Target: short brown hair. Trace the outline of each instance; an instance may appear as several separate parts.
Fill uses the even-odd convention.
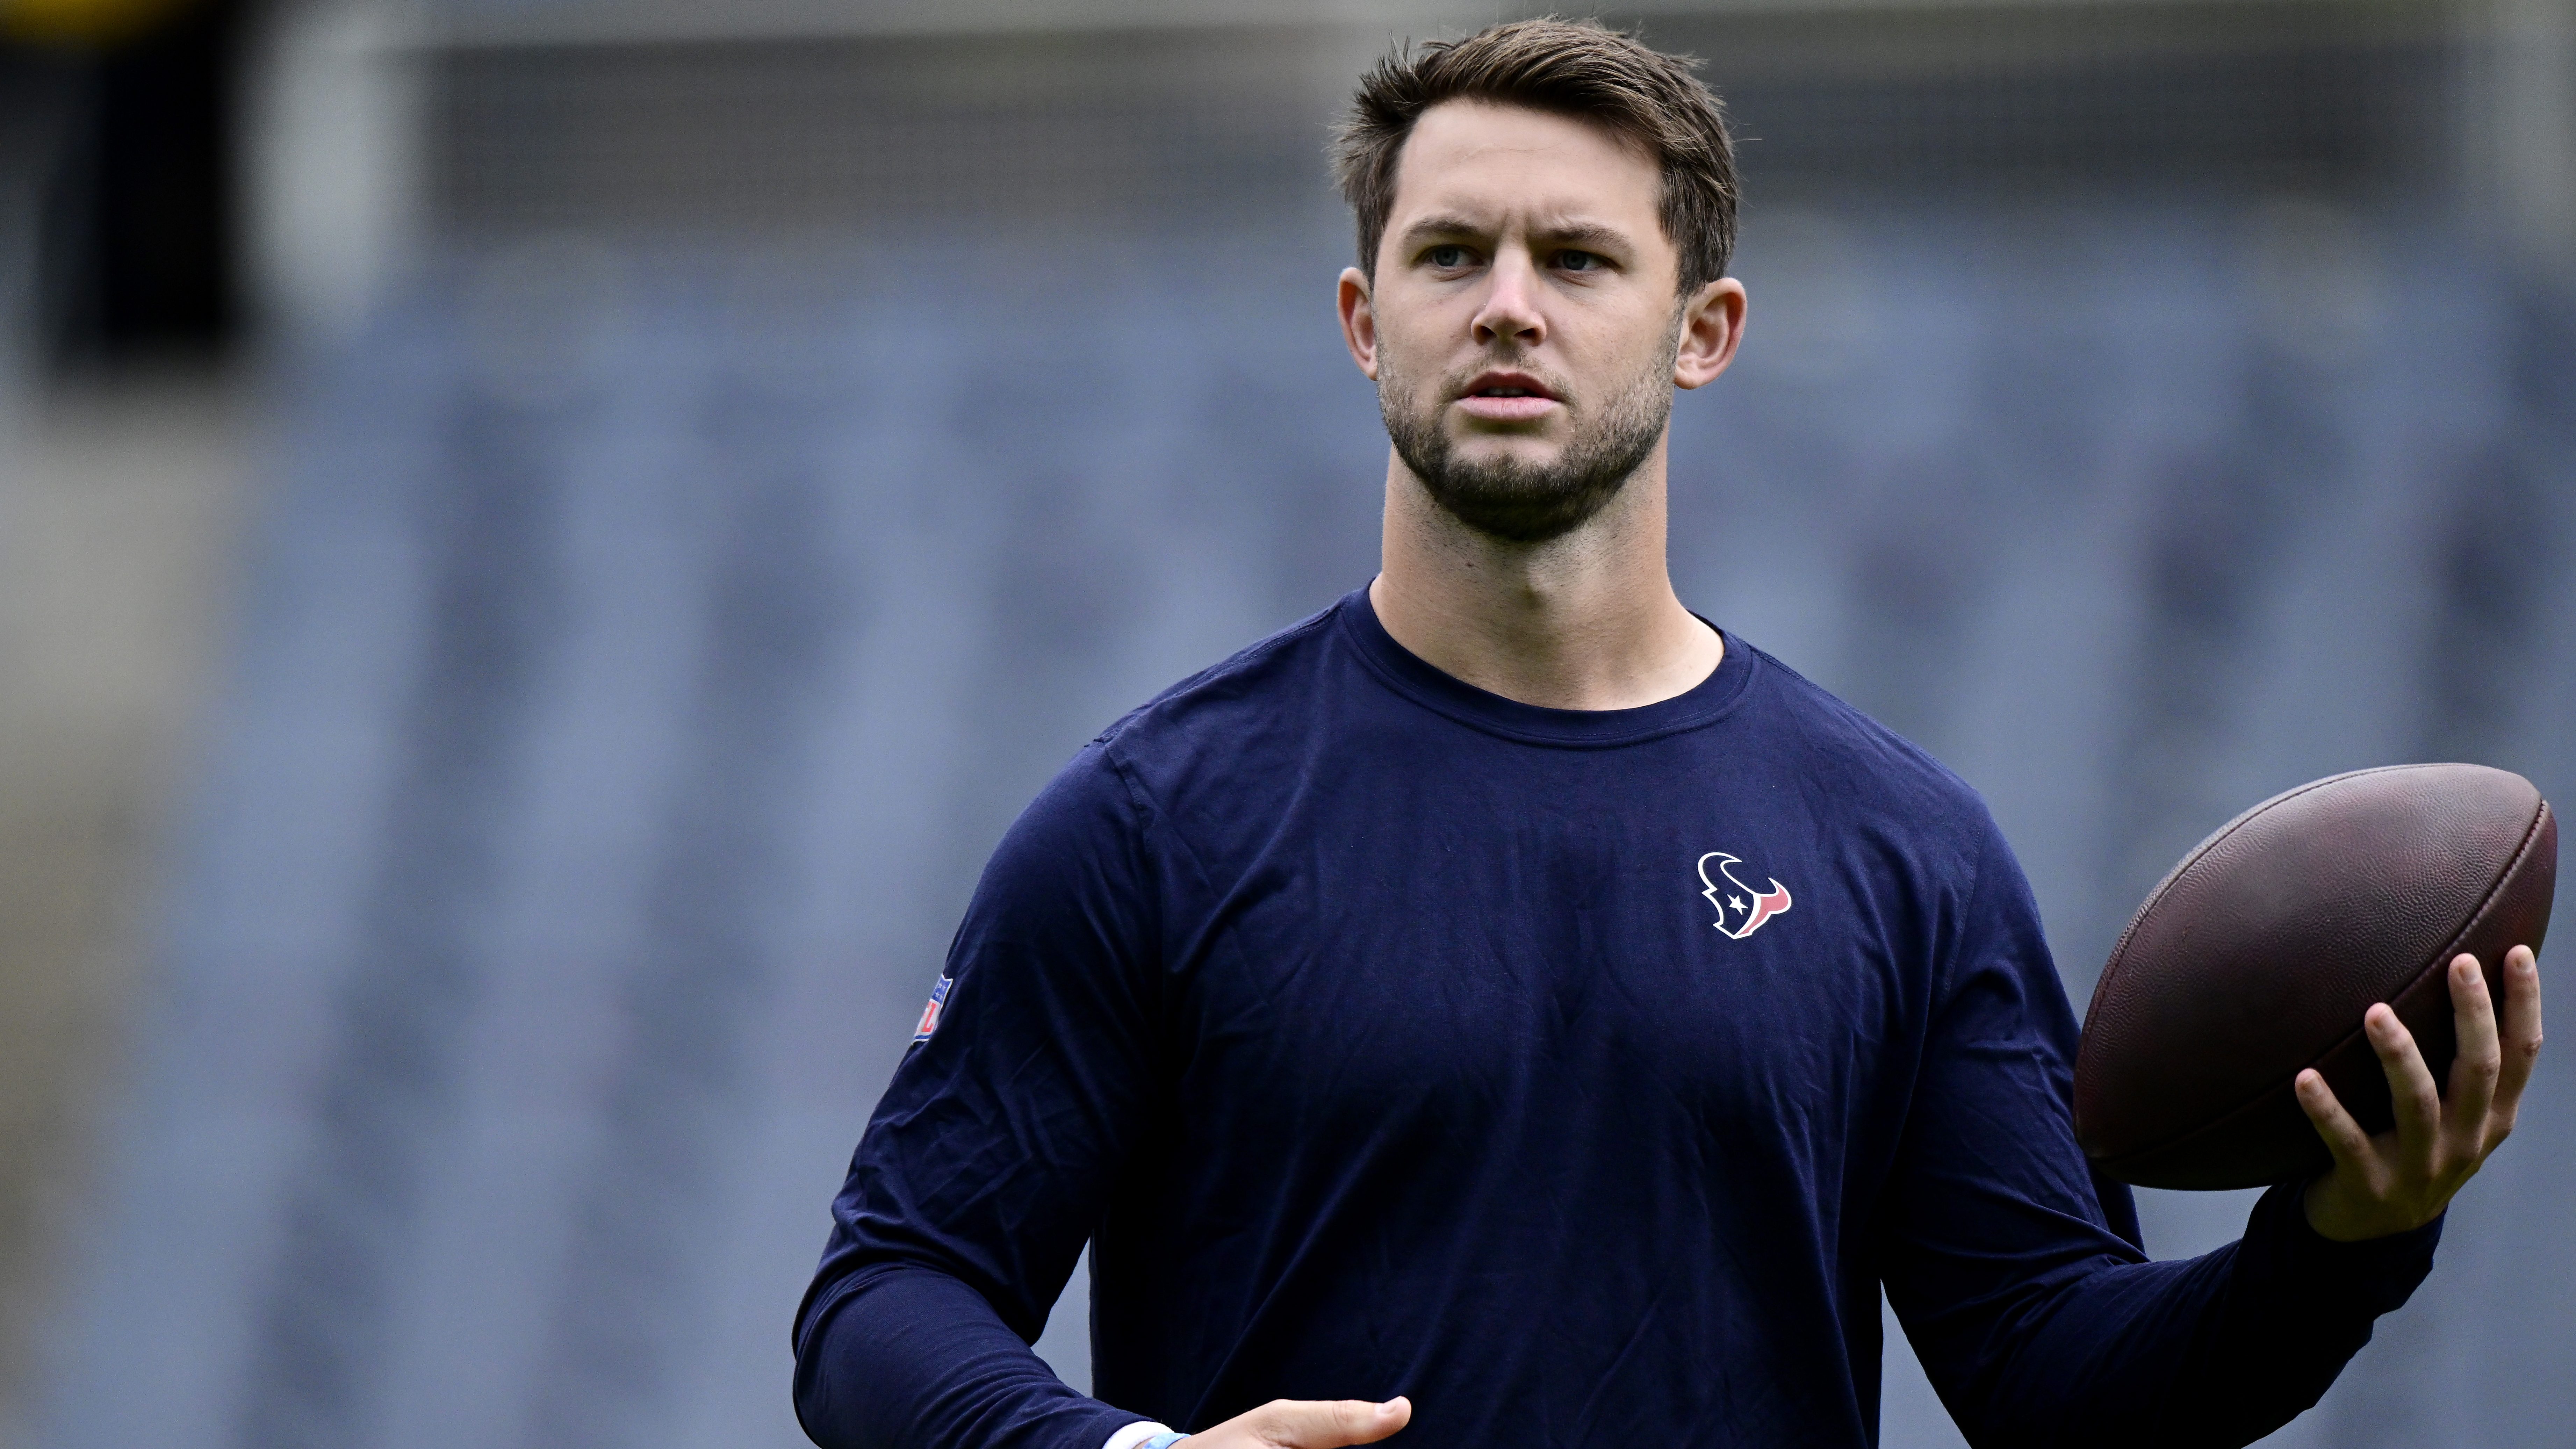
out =
[[[1399,153],[1421,114],[1446,100],[1475,99],[1525,107],[1594,121],[1655,155],[1661,170],[1660,220],[1679,253],[1678,291],[1683,296],[1724,275],[1735,240],[1737,193],[1732,146],[1721,100],[1694,74],[1701,61],[1652,49],[1632,35],[1597,23],[1550,17],[1493,25],[1470,36],[1392,51],[1364,76],[1331,145],[1337,181],[1357,220],[1360,268],[1371,276],[1392,204]]]

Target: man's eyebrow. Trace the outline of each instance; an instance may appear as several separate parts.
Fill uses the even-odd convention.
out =
[[[1568,222],[1537,227],[1538,234],[1549,241],[1578,248],[1597,248],[1615,250],[1632,248],[1634,243],[1630,235],[1622,230],[1605,224],[1585,222]]]
[[[1581,249],[1630,250],[1635,243],[1626,231],[1600,222],[1569,221],[1544,223],[1534,228],[1535,234],[1548,243]],[[1457,213],[1436,213],[1419,218],[1404,229],[1399,238],[1399,245],[1408,248],[1436,238],[1475,235],[1489,229],[1486,225]]]
[[[1483,229],[1478,223],[1460,214],[1450,213],[1435,213],[1416,220],[1401,233],[1400,241],[1407,245],[1434,237],[1470,235]]]

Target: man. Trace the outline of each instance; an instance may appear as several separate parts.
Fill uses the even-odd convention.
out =
[[[2404,1112],[2395,1132],[2364,1140],[2319,1081],[2300,1084],[2337,1167],[2263,1198],[2241,1242],[2192,1262],[2146,1263],[2125,1189],[2092,1178],[2069,1127],[2075,1027],[2020,871],[1974,793],[1917,751],[1680,604],[1665,577],[1665,438],[1672,391],[1718,378],[1742,335],[1745,289],[1724,275],[1735,191],[1719,107],[1683,63],[1598,27],[1538,20],[1390,60],[1365,79],[1338,151],[1362,246],[1338,293],[1350,353],[1378,386],[1389,437],[1382,571],[1364,591],[1169,691],[1101,734],[1030,807],[993,856],[915,1041],[861,1142],[796,1333],[798,1411],[823,1445],[1328,1449],[1386,1438],[1453,1446],[1868,1445],[1876,1436],[1881,1282],[1954,1415],[1978,1445],[2245,1444],[2304,1409],[2428,1269],[2443,1204],[2506,1130],[2538,1044],[2538,983],[2528,950],[2512,954],[2503,1040],[2473,962],[2452,974],[2463,1052],[2447,1106],[2384,1006],[2367,1021]],[[1060,1384],[1027,1347],[1089,1240],[1096,1398]]]

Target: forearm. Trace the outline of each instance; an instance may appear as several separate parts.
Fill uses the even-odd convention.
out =
[[[1983,1384],[1971,1439],[1983,1449],[2023,1445],[2154,1445],[2161,1449],[2235,1449],[2267,1435],[2316,1402],[2353,1354],[2370,1339],[2374,1318],[2401,1305],[2428,1270],[2439,1227],[2362,1245],[2330,1243],[2306,1227],[2296,1190],[2276,1189],[2259,1203],[2243,1240],[2197,1260],[2104,1266],[2065,1285],[2034,1310]]]
[[[950,1275],[914,1264],[865,1267],[817,1298],[798,1327],[795,1406],[808,1435],[825,1449],[1100,1449],[1113,1432],[1139,1419],[1066,1386],[972,1287]]]

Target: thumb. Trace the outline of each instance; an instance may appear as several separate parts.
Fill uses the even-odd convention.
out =
[[[1277,1401],[1260,1413],[1259,1435],[1262,1440],[1281,1449],[1333,1449],[1373,1443],[1392,1435],[1409,1423],[1411,1409],[1408,1399],[1400,1396],[1381,1403],[1354,1400],[1332,1401]]]

